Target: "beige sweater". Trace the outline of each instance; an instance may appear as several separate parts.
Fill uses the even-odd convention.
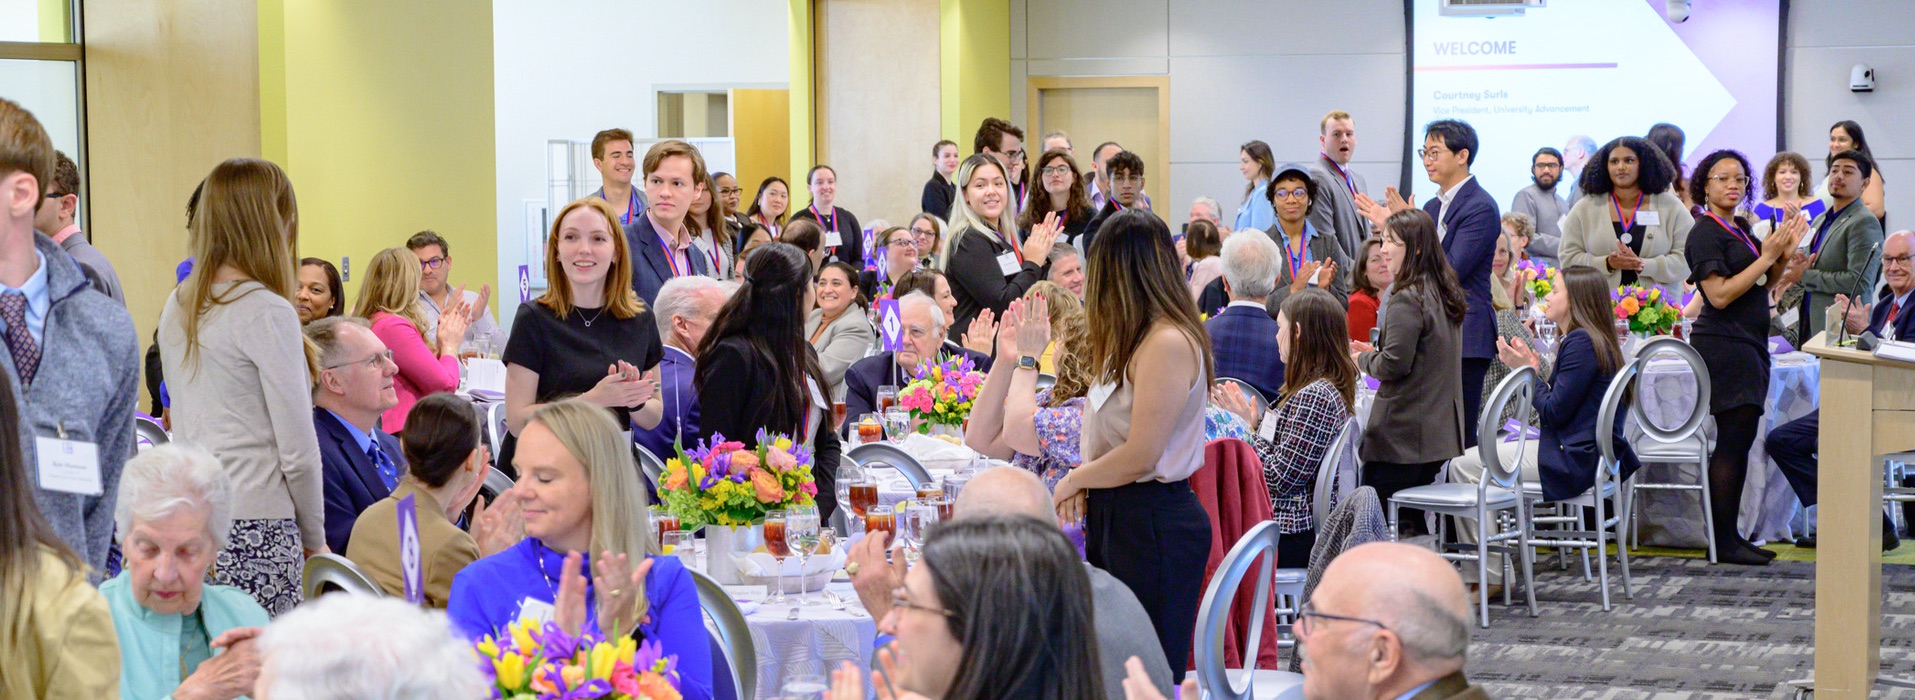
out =
[[[234,300],[211,308],[200,321],[199,349],[193,363],[187,363],[181,286],[166,300],[159,326],[159,346],[169,395],[174,439],[208,449],[220,458],[235,486],[232,516],[236,519],[296,519],[305,547],[316,550],[324,545],[323,474],[315,429],[303,335],[297,314],[289,301],[251,280],[219,285],[218,293]]]
[[[1666,191],[1643,199],[1642,211],[1657,211],[1659,224],[1645,226],[1644,240],[1639,256],[1643,261],[1643,269],[1639,272],[1640,286],[1661,286],[1679,290],[1690,273],[1685,250],[1686,240],[1695,221],[1673,192]],[[1592,267],[1607,274],[1611,288],[1621,284],[1621,271],[1608,268],[1605,258],[1618,250],[1619,241],[1611,220],[1609,195],[1583,197],[1578,200],[1564,220],[1558,260],[1562,268],[1578,266]]]

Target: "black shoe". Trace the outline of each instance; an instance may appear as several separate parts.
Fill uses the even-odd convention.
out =
[[[1899,548],[1900,542],[1893,524],[1891,520],[1885,514],[1883,522],[1882,552],[1889,552]]]
[[[1763,547],[1754,546],[1751,542],[1748,546],[1748,548],[1763,558],[1772,560],[1778,556],[1776,552]]]
[[[1770,563],[1770,558],[1762,556],[1757,548],[1732,545],[1723,548],[1719,542],[1718,549],[1718,563],[1757,566],[1764,566]]]
[[[1794,546],[1798,548],[1811,549],[1816,548],[1816,538],[1812,536],[1797,537],[1794,541]]]

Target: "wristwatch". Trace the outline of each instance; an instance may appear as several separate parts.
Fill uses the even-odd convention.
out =
[[[1017,363],[1017,369],[1024,369],[1035,370],[1039,369],[1039,362],[1038,358],[1029,355],[1019,356]]]

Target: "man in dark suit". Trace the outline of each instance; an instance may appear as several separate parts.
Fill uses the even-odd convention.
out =
[[[957,354],[970,358],[979,372],[988,372],[992,362],[990,357],[965,348],[952,348],[944,343],[949,323],[934,299],[920,292],[913,292],[899,299],[899,316],[902,323],[901,349],[894,352],[888,351],[859,360],[846,370],[846,432],[864,414],[877,412],[877,390],[879,386],[901,387],[908,383],[920,364],[926,360],[934,363]]]
[[[1280,396],[1284,378],[1284,368],[1276,338],[1278,326],[1266,304],[1275,283],[1283,254],[1269,236],[1232,236],[1225,240],[1222,251],[1224,288],[1229,296],[1228,306],[1205,323],[1213,346],[1217,376],[1241,379],[1257,389],[1267,402]]]
[[[1439,187],[1439,195],[1427,201],[1422,208],[1437,222],[1439,238],[1467,298],[1468,308],[1461,330],[1465,437],[1464,448],[1477,445],[1476,429],[1485,374],[1496,357],[1496,332],[1490,288],[1490,273],[1494,251],[1501,232],[1500,211],[1496,201],[1469,173],[1479,147],[1475,129],[1465,122],[1447,119],[1429,123],[1420,157],[1430,180]],[[1391,210],[1400,207],[1392,192]],[[1381,218],[1372,218],[1380,226]]]
[[[307,336],[318,346],[321,370],[313,395],[313,418],[322,458],[327,546],[335,553],[344,553],[357,516],[370,505],[389,496],[407,469],[399,441],[377,428],[380,414],[398,404],[393,380],[398,371],[389,351],[362,318],[334,317],[313,322],[306,329]]]
[[[1915,263],[1910,262],[1915,253],[1915,231],[1898,231],[1884,240],[1882,252],[1882,278],[1886,285],[1875,304],[1853,304],[1843,295],[1836,295],[1832,307],[1844,316],[1850,334],[1872,333],[1881,338],[1905,340],[1915,339],[1915,300]],[[1818,497],[1818,466],[1819,414],[1818,410],[1772,429],[1765,440],[1766,451],[1787,479],[1804,507],[1816,505]],[[1883,514],[1883,550],[1889,552],[1900,545],[1891,520]],[[1795,540],[1798,547],[1815,547],[1815,537],[1806,536]]]
[[[1485,690],[1470,683],[1464,674],[1471,626],[1471,610],[1465,587],[1454,566],[1427,548],[1392,542],[1373,542],[1348,549],[1326,567],[1306,611],[1295,629],[1303,652],[1304,696],[1310,698],[1408,698],[1412,700],[1488,700]]]
[[[694,447],[699,437],[699,406],[694,385],[695,352],[718,312],[737,288],[737,284],[700,276],[689,276],[671,279],[662,287],[652,308],[664,347],[659,366],[663,415],[656,428],[634,430],[635,440],[656,455],[668,460],[675,451],[674,444]]]
[[[633,289],[647,305],[652,304],[665,280],[686,275],[710,275],[709,265],[702,255],[692,249],[694,236],[687,222],[689,207],[703,187],[707,177],[705,165],[699,152],[687,142],[673,139],[659,142],[649,149],[643,161],[644,187],[649,204],[642,214],[623,227],[631,258]]]

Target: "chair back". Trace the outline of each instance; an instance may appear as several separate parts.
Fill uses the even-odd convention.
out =
[[[170,435],[163,427],[158,420],[144,414],[136,414],[134,419],[136,435],[136,447],[140,451],[156,446],[170,443]]]
[[[302,600],[311,601],[328,592],[326,586],[333,586],[350,594],[380,597],[385,595],[385,591],[354,563],[340,555],[332,553],[321,553],[307,559],[303,569]]]
[[[918,459],[893,444],[879,442],[859,445],[848,450],[846,454],[860,466],[869,469],[881,466],[893,467],[906,477],[914,489],[932,482],[927,470]]]
[[[495,460],[500,455],[504,440],[508,432],[505,406],[503,402],[488,403],[484,410],[484,434]]]
[[[1663,336],[1652,339],[1638,348],[1634,362],[1640,365],[1634,370],[1625,370],[1631,375],[1637,373],[1657,354],[1668,353],[1687,363],[1696,382],[1695,403],[1688,417],[1677,427],[1669,429],[1659,426],[1644,413],[1642,391],[1629,408],[1640,430],[1649,438],[1663,442],[1681,442],[1694,436],[1702,429],[1709,414],[1711,395],[1711,382],[1708,370],[1698,351],[1687,343],[1672,337]],[[1602,417],[1602,426],[1613,426],[1614,416]],[[1618,371],[1618,378],[1625,376],[1625,371]],[[1598,444],[1607,444],[1600,439]]]
[[[1036,387],[1040,391],[1044,389],[1050,388],[1057,382],[1057,378],[1054,374],[1041,372],[1038,376]]]
[[[490,467],[483,483],[483,488],[490,490],[495,497],[511,489],[515,483],[513,479],[502,471],[495,467]]]
[[[1343,428],[1330,446],[1319,465],[1313,486],[1312,511],[1313,530],[1320,532],[1322,524],[1336,505],[1355,488],[1358,482],[1356,470],[1360,460],[1357,454],[1357,447],[1362,431],[1362,425],[1353,414],[1347,419]]]
[[[742,611],[723,587],[703,573],[687,568],[686,573],[692,576],[698,596],[700,608],[712,623],[710,630],[724,651],[723,662],[727,668],[738,698],[756,698],[757,655],[752,639],[751,630]]]
[[[1600,457],[1592,493],[1600,496],[1605,481],[1619,475],[1620,461],[1615,442],[1615,428],[1625,397],[1629,394],[1630,384],[1639,376],[1649,357],[1649,349],[1666,340],[1694,354],[1693,348],[1672,338],[1658,338],[1645,345],[1645,351],[1638,354],[1637,359],[1624,364],[1612,380],[1602,399],[1597,419],[1596,439]],[[1708,381],[1704,372],[1697,375],[1701,381],[1698,406],[1707,409]],[[1637,419],[1645,431],[1658,430],[1639,413],[1641,402],[1636,402]],[[1690,431],[1700,429],[1701,420],[1695,417],[1706,413],[1692,414],[1691,420],[1696,424]]]
[[[1503,424],[1502,417],[1513,404],[1516,408],[1515,419],[1518,424],[1516,443],[1520,454],[1530,439],[1528,429],[1532,422],[1533,407],[1532,403],[1533,383],[1537,376],[1536,369],[1526,366],[1514,370],[1499,383],[1479,417],[1478,435],[1479,439],[1478,452],[1483,465],[1483,477],[1478,483],[1479,498],[1492,486],[1520,494],[1520,461],[1505,465],[1501,459],[1498,431]]]
[[[1230,377],[1219,377],[1214,380],[1213,385],[1219,387],[1229,384],[1235,384],[1241,389],[1245,396],[1251,399],[1259,408],[1268,408],[1270,404],[1268,398],[1263,396],[1257,389],[1246,381]]]
[[[665,468],[665,464],[659,457],[644,446],[635,442],[632,443],[634,456],[641,470],[654,491],[660,490]]]
[[[1250,674],[1233,674],[1226,661],[1226,636],[1239,587],[1253,565],[1257,566],[1252,610],[1261,611],[1269,608],[1280,533],[1276,522],[1267,520],[1252,527],[1232,547],[1213,576],[1202,599],[1199,613],[1194,663],[1200,684],[1207,690],[1210,697],[1238,699],[1251,698],[1254,694]],[[1252,614],[1247,638],[1242,646],[1246,668],[1254,668],[1263,631],[1264,615]],[[1240,688],[1235,681],[1239,675],[1246,681]]]

